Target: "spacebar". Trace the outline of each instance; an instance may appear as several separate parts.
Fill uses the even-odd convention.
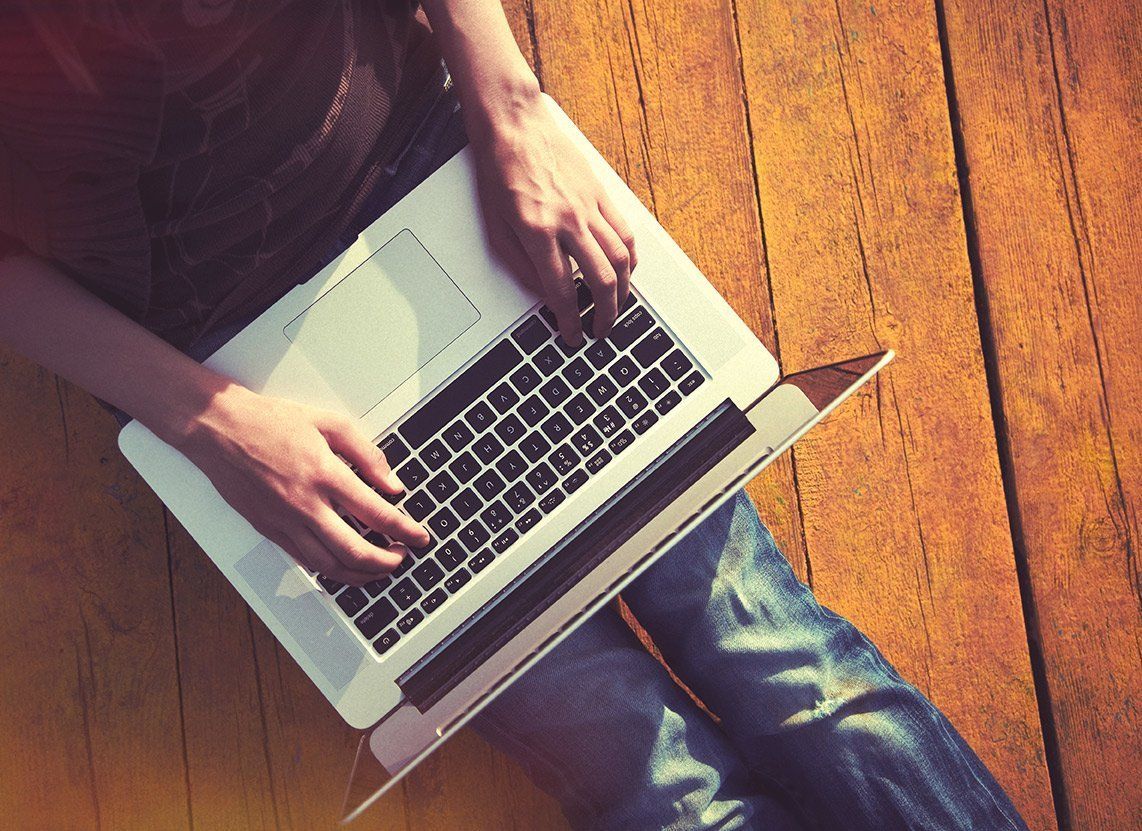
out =
[[[433,398],[407,420],[397,431],[413,448],[418,448],[442,429],[477,400],[521,361],[520,353],[509,338],[501,341],[445,387],[436,393]]]

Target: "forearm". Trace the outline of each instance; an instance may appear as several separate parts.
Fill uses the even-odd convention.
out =
[[[539,84],[516,44],[499,0],[423,0],[423,4],[457,88],[469,137],[478,143],[499,127],[510,123],[519,108],[532,105],[540,93]]]
[[[171,444],[180,442],[217,395],[235,383],[203,367],[87,291],[45,261],[31,256],[17,256],[0,261],[0,340],[32,360],[131,414]]]

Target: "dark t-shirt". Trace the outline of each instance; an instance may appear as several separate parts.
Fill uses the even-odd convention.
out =
[[[220,325],[274,299],[322,266],[321,257],[347,228],[384,168],[408,138],[413,114],[438,81],[440,56],[411,0],[97,0],[84,4],[82,21],[60,14],[34,22],[0,0],[0,254],[23,248],[52,261],[75,280],[182,349],[209,325]],[[92,92],[71,82],[34,24],[63,32],[96,85]]]

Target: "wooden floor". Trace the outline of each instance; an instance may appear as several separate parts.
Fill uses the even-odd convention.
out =
[[[891,346],[900,356],[881,378],[828,420],[750,489],[792,562],[825,602],[853,619],[945,711],[1006,786],[1032,829],[1135,829],[1140,827],[1138,490],[1142,484],[1142,290],[1139,5],[1128,0],[921,0],[808,2],[763,0],[510,0],[511,23],[541,79],[789,371]],[[84,393],[0,351],[0,559],[5,597],[0,615],[0,827],[21,829],[309,829],[331,827],[352,757],[354,737],[117,453],[113,423]],[[466,733],[418,771],[361,826],[388,829],[555,829],[565,827],[552,803],[475,737]]]

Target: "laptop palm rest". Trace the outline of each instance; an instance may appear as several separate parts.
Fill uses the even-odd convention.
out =
[[[543,557],[492,603],[397,681],[409,701],[423,714],[577,583],[754,432],[755,428],[740,409],[727,400],[680,442],[576,531]]]

